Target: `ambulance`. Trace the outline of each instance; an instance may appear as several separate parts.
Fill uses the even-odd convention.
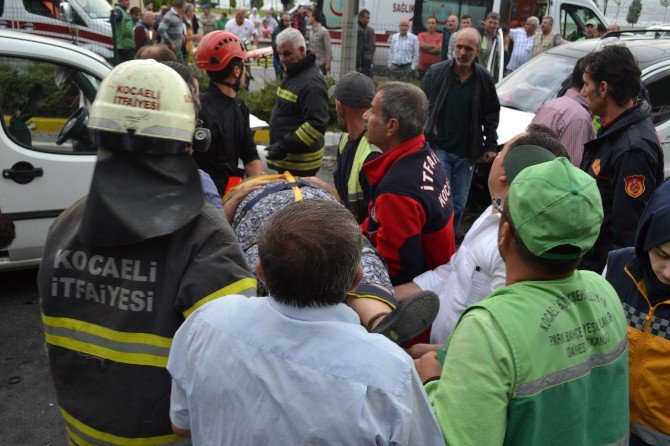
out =
[[[113,58],[113,46],[112,31],[109,19],[112,7],[106,0],[0,0],[0,29],[25,32],[41,36],[53,38],[79,46],[92,51],[108,59]]]

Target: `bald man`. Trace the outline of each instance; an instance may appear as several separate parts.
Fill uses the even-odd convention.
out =
[[[413,78],[418,63],[419,55],[419,42],[417,36],[409,31],[410,25],[408,19],[402,19],[399,24],[399,33],[394,34],[390,40],[390,48],[389,53],[388,66],[391,76],[401,79],[406,79]]]
[[[156,44],[157,34],[153,27],[156,19],[155,13],[149,10],[145,10],[142,14],[141,20],[137,24],[134,29],[134,33],[135,47],[136,51],[144,46]]]
[[[489,164],[495,157],[497,152],[497,129],[499,118],[500,106],[494,83],[488,71],[475,63],[481,49],[481,36],[475,28],[466,28],[458,32],[455,40],[454,59],[441,62],[430,67],[423,80],[423,88],[430,102],[430,111],[426,129],[429,141],[445,169],[454,203],[454,231],[458,227],[465,207],[473,174],[474,163],[480,158]]]

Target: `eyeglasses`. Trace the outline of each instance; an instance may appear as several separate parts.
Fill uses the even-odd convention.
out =
[[[503,212],[502,199],[500,198],[493,198],[492,201],[492,205],[494,209],[502,215],[503,215],[504,210]]]

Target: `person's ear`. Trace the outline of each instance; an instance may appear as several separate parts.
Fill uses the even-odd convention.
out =
[[[362,269],[359,268],[355,278],[350,288],[349,287],[349,291],[353,290],[357,288],[361,282],[363,278],[363,273]]]
[[[265,279],[264,272],[260,263],[260,261],[257,261],[255,265],[254,271],[259,281],[264,285],[265,285]]]
[[[605,81],[601,81],[599,85],[598,92],[599,95],[604,98],[605,97],[606,97],[609,91],[609,86],[607,82]]]
[[[498,246],[501,251],[507,248],[512,241],[512,234],[509,222],[501,219],[499,227],[498,236]]]
[[[394,118],[390,118],[387,123],[387,136],[392,136],[398,132],[399,130],[399,123],[398,119]]]

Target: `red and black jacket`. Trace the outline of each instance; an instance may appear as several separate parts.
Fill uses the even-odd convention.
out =
[[[453,204],[450,187],[441,164],[425,140],[422,134],[404,142],[394,149],[362,166],[372,188],[372,199],[369,209],[369,216],[360,226],[387,263],[392,283],[397,284],[408,282],[421,273],[448,262],[455,251],[455,241],[453,227]]]

